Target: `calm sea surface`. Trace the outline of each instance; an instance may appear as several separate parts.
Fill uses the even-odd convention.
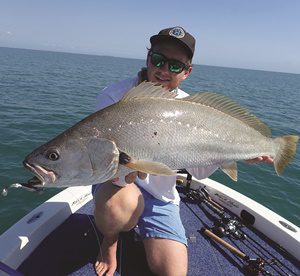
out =
[[[21,165],[24,157],[39,145],[47,141],[89,114],[95,110],[95,99],[100,90],[109,84],[134,75],[144,64],[143,60],[40,51],[4,48],[0,48],[0,189],[7,185],[17,182],[24,182],[33,176]],[[300,75],[228,68],[195,65],[193,71],[188,80],[184,82],[181,88],[190,93],[201,91],[214,91],[229,96],[248,108],[272,128],[274,136],[289,134],[300,134]],[[292,162],[281,177],[277,176],[271,164],[248,165],[243,163],[239,164],[239,181],[234,183],[221,172],[216,172],[212,178],[256,200],[300,227],[300,150],[298,145],[298,151]],[[29,211],[59,191],[58,189],[48,189],[42,194],[28,192],[20,189],[10,189],[7,197],[0,197],[0,234]]]

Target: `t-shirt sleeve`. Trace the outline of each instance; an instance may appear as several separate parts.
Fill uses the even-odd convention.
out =
[[[115,102],[110,93],[110,91],[106,91],[110,88],[106,87],[100,92],[96,99],[96,110],[100,110],[105,108],[106,107],[111,105]]]
[[[99,94],[96,99],[96,110],[100,110],[113,104],[121,100],[124,95],[132,88],[136,85],[137,80],[137,76],[136,78],[127,79],[113,84],[104,88]]]
[[[219,167],[216,165],[211,165],[209,166],[197,168],[190,168],[186,170],[193,176],[198,179],[203,179],[208,177],[216,171]]]

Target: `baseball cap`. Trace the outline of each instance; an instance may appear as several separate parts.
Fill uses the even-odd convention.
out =
[[[171,40],[176,41],[186,48],[189,54],[189,57],[192,58],[194,53],[196,40],[195,39],[192,35],[185,31],[182,27],[178,26],[174,27],[173,27],[161,30],[157,35],[153,35],[150,39],[150,41],[152,46],[161,41],[167,40]]]

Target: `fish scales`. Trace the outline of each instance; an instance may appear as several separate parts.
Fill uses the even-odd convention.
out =
[[[261,154],[273,156],[276,151],[276,145],[272,144],[270,138],[264,136],[260,133],[239,120],[236,119],[210,107],[181,100],[154,98],[139,98],[128,101],[121,102],[107,109],[104,113],[104,117],[99,117],[97,125],[104,130],[102,134],[105,138],[115,141],[119,149],[138,159],[146,159],[159,161],[169,166],[174,169],[185,168],[195,166],[202,166],[226,162],[233,160],[242,160],[254,158]]]

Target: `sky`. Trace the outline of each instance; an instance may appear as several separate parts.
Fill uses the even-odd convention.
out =
[[[69,52],[144,59],[146,55],[146,48],[150,46],[149,38],[164,28],[175,26],[181,26],[194,36],[197,41],[193,63],[197,64],[295,73],[300,74],[300,0],[187,0],[183,1],[155,0],[150,1],[134,0],[105,0],[0,0],[0,47],[10,47]]]

